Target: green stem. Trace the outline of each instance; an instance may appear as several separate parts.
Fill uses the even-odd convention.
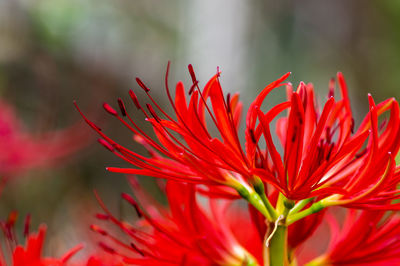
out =
[[[285,208],[284,201],[287,198],[281,193],[279,193],[279,194],[276,205],[276,209],[277,213],[281,214],[283,213]]]
[[[264,255],[265,261],[266,265],[273,266],[284,266],[289,265],[288,251],[287,232],[287,227],[286,220],[287,216],[290,211],[294,206],[294,201],[287,199],[281,192],[278,197],[276,213],[280,216],[274,221],[276,222],[270,224],[270,228],[274,227],[273,228],[272,232],[268,232],[265,241],[266,250],[264,251],[268,255]]]
[[[288,258],[287,253],[287,226],[285,225],[278,224],[275,231],[272,232],[273,235],[269,238],[266,240],[270,242],[265,244],[268,248],[268,261],[265,261],[265,263],[269,262],[270,263],[265,265],[274,266],[281,266],[288,265],[287,258]]]
[[[287,219],[286,224],[289,225],[303,218],[312,214],[320,211],[326,207],[321,201],[320,201],[313,204],[308,208],[302,211],[288,216]]]
[[[265,188],[263,183],[259,177],[254,177],[253,181],[253,185],[256,192],[260,197],[270,215],[270,217],[273,219],[269,221],[275,221],[278,217],[278,215],[265,193]]]
[[[265,216],[268,220],[272,221],[272,218],[264,203],[258,194],[252,190],[250,191],[243,186],[242,187],[236,188],[236,189],[240,196],[250,203],[252,205]]]
[[[311,202],[314,198],[307,198],[309,199],[305,199],[300,201],[290,210],[289,215],[296,213],[302,210],[307,204]]]
[[[269,201],[265,194],[263,193],[264,194],[259,194],[261,198],[261,200],[262,200],[270,215],[272,219],[272,221],[277,219],[278,217],[278,216],[274,208],[270,202]]]

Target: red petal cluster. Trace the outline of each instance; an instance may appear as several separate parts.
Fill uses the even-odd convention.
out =
[[[146,110],[140,104],[135,93],[131,89],[129,93],[135,106],[142,112],[146,119],[152,126],[158,142],[146,134],[137,124],[125,109],[125,105],[121,99],[117,100],[121,111],[121,116],[108,103],[103,105],[106,111],[115,117],[134,133],[134,139],[147,148],[151,156],[145,157],[124,147],[103,133],[101,129],[83,115],[87,123],[103,137],[98,141],[115,154],[138,168],[132,169],[125,169],[109,167],[109,171],[131,174],[143,175],[193,183],[199,183],[209,185],[206,192],[221,196],[237,196],[236,192],[228,187],[235,187],[238,182],[244,184],[253,177],[252,170],[254,166],[254,150],[246,154],[243,150],[238,135],[238,129],[242,108],[238,94],[224,96],[219,80],[219,73],[210,79],[202,90],[198,87],[198,82],[191,66],[189,68],[193,83],[189,91],[190,98],[188,104],[183,83],[179,82],[176,87],[174,100],[172,97],[168,85],[168,71],[166,79],[167,96],[175,113],[175,119],[166,113],[152,98],[149,90],[141,80],[137,79],[139,85],[147,95],[151,103],[146,103]],[[289,74],[267,86],[260,95],[278,86]],[[166,117],[162,119],[156,112],[156,109]],[[207,123],[207,116],[211,122],[212,130]],[[213,130],[217,132],[217,136],[212,135]],[[219,187],[214,185],[229,185]],[[250,131],[247,135],[253,136]]]
[[[150,100],[145,109],[140,104],[134,92],[129,91],[133,102],[151,124],[157,137],[157,141],[148,136],[135,122],[126,110],[122,100],[118,99],[121,115],[108,104],[104,104],[105,110],[119,120],[134,133],[136,140],[149,150],[150,157],[143,156],[122,146],[106,135],[95,124],[84,117],[86,122],[103,137],[98,141],[118,156],[137,167],[133,169],[107,168],[111,171],[157,177],[186,182],[205,184],[206,193],[221,196],[238,196],[232,187],[249,186],[256,175],[265,182],[273,186],[291,200],[300,200],[314,197],[325,198],[327,205],[345,205],[358,208],[377,208],[398,209],[400,204],[387,204],[388,200],[398,198],[399,192],[396,187],[400,179],[400,168],[395,166],[394,158],[400,147],[400,125],[399,104],[392,98],[378,104],[368,95],[370,110],[354,134],[354,123],[346,84],[341,72],[337,77],[342,99],[335,98],[335,81],[331,80],[328,98],[321,111],[315,98],[313,85],[301,83],[295,91],[291,84],[287,84],[288,100],[272,107],[266,113],[261,110],[264,101],[272,90],[281,86],[290,73],[286,74],[263,89],[252,103],[247,113],[245,136],[246,141],[244,151],[240,144],[237,130],[242,107],[238,100],[238,95],[224,97],[219,80],[219,73],[214,76],[201,91],[193,69],[190,65],[189,70],[193,83],[189,91],[190,98],[188,104],[182,82],[177,83],[174,100],[168,87],[168,70],[166,81],[167,95],[177,118],[170,117],[151,97],[149,88],[138,78],[137,81]],[[276,119],[276,133],[280,141],[280,146],[274,142],[271,129]],[[206,121],[208,115],[218,136],[212,136]],[[262,137],[266,144],[263,150],[261,142]],[[391,115],[389,119],[384,119],[387,113]],[[287,110],[287,116],[281,116]],[[282,148],[283,154],[278,153]]]
[[[387,200],[397,198],[398,192],[396,185],[400,180],[399,169],[395,167],[394,157],[398,153],[400,141],[400,120],[398,103],[392,98],[378,104],[368,95],[370,110],[357,130],[353,135],[354,120],[351,112],[346,83],[340,72],[338,78],[342,99],[337,101],[334,97],[334,81],[331,81],[329,96],[321,111],[317,107],[312,84],[301,83],[295,92],[288,84],[288,101],[271,108],[268,112],[264,113],[258,107],[259,102],[249,111],[248,118],[258,117],[259,125],[254,128],[248,125],[248,130],[254,130],[256,139],[263,135],[267,148],[264,154],[258,155],[263,159],[253,173],[274,186],[288,198],[298,200],[318,196],[325,196],[335,194],[330,200],[353,207],[398,208],[398,204],[388,205]],[[270,125],[272,121],[283,108],[288,109],[288,115],[277,119],[276,126],[277,133],[284,151],[283,156],[279,154],[271,136]],[[389,112],[390,118],[382,120],[379,125],[378,119],[385,116],[385,112]]]
[[[6,243],[4,243],[5,249],[0,248],[0,265],[5,266],[7,265],[7,257],[12,259],[11,265],[16,266],[64,266],[70,258],[81,249],[83,248],[83,245],[78,245],[66,253],[61,258],[43,257],[42,254],[47,227],[44,225],[40,225],[38,233],[29,233],[30,216],[27,216],[25,224],[24,234],[26,238],[26,242],[25,246],[16,244],[18,243],[14,228],[17,217],[17,212],[12,212],[6,221],[0,223],[0,226],[4,234]],[[4,250],[12,252],[11,256],[6,255]]]
[[[209,199],[207,206],[202,206],[196,196],[196,192],[193,185],[168,181],[166,187],[166,193],[169,204],[169,210],[157,203],[136,185],[134,185],[135,194],[139,197],[144,210],[140,208],[138,203],[128,194],[122,194],[123,198],[133,206],[141,219],[133,225],[115,218],[99,200],[106,214],[97,215],[98,219],[110,221],[120,228],[130,239],[127,244],[98,225],[91,225],[92,230],[108,238],[108,243],[102,241],[100,245],[105,251],[123,259],[123,263],[139,265],[238,265],[248,261],[256,263],[261,261],[262,243],[254,226],[248,216],[243,209],[232,206],[230,201],[225,200]],[[256,252],[254,256],[249,252]]]
[[[334,216],[328,216],[331,230],[331,240],[330,245],[325,254],[315,260],[323,265],[400,265],[400,242],[398,241],[400,233],[400,218],[394,213],[388,215],[383,211],[361,211],[349,210],[341,228]]]
[[[121,145],[103,133],[99,127],[82,115],[88,124],[102,137],[99,142],[109,150],[136,167],[125,169],[111,167],[107,169],[117,172],[157,177],[168,179],[166,191],[170,209],[159,206],[135,186],[135,192],[141,200],[143,208],[129,195],[124,194],[123,198],[133,206],[141,219],[134,226],[114,217],[99,199],[105,213],[97,218],[110,221],[130,238],[129,244],[97,225],[91,225],[93,230],[108,238],[108,242],[100,242],[102,249],[125,263],[145,265],[194,265],[239,264],[248,261],[262,263],[262,251],[284,226],[289,226],[287,238],[287,259],[294,261],[299,246],[311,236],[322,220],[324,212],[314,213],[332,205],[342,205],[353,208],[392,210],[400,208],[400,204],[393,200],[400,198],[400,192],[397,188],[400,178],[400,166],[396,166],[394,159],[400,149],[400,111],[398,103],[392,98],[377,104],[368,94],[369,111],[356,130],[345,80],[340,72],[337,77],[340,96],[335,98],[336,81],[331,79],[327,100],[321,106],[315,97],[313,85],[301,82],[295,90],[290,83],[284,83],[290,74],[286,74],[263,89],[251,104],[246,115],[245,143],[243,149],[239,140],[238,127],[242,108],[237,94],[224,96],[220,85],[218,72],[201,90],[191,65],[189,70],[193,83],[188,92],[188,100],[182,82],[177,83],[174,99],[168,87],[168,70],[166,77],[166,91],[174,113],[173,118],[159,106],[150,94],[150,89],[138,78],[137,82],[150,101],[142,106],[133,90],[129,92],[133,103],[151,125],[157,138],[152,138],[138,125],[127,111],[123,101],[118,99],[119,113],[106,102],[103,106],[106,111],[115,117],[134,134],[134,139],[147,149],[151,156],[144,156]],[[389,246],[399,233],[394,229],[398,218],[384,216],[384,211],[372,214],[364,212],[357,219],[352,214],[344,227],[344,235],[339,241],[334,240],[326,255],[314,262],[338,264],[355,263],[396,262],[398,246],[394,244],[387,259],[377,254]],[[238,210],[234,220],[229,214],[230,203],[217,197],[237,196],[237,192],[251,204],[249,213]],[[263,104],[271,91],[286,84],[288,99],[264,111]],[[209,195],[208,206],[200,204],[199,192]],[[356,221],[362,228],[354,231],[350,219]],[[354,239],[354,234],[360,235],[354,245],[346,244]],[[353,254],[349,251],[358,244],[361,248]],[[279,142],[273,136],[270,128],[275,128]],[[372,233],[364,235],[364,229]],[[245,234],[241,228],[247,228]]]

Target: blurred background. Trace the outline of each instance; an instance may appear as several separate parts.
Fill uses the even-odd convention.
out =
[[[46,164],[12,175],[3,190],[0,201],[0,218],[5,219],[10,211],[16,209],[22,217],[29,213],[33,215],[33,226],[46,222],[52,235],[48,248],[51,254],[59,254],[79,242],[88,230],[85,224],[90,223],[92,213],[99,210],[92,191],[96,189],[111,209],[121,214],[130,211],[121,203],[119,193],[130,190],[124,176],[104,171],[106,166],[128,166],[95,142],[97,137],[82,120],[72,103],[75,99],[88,116],[113,137],[124,143],[131,141],[130,134],[100,107],[105,100],[115,105],[117,97],[128,99],[128,89],[139,89],[133,79],[138,76],[151,88],[153,97],[162,102],[166,100],[163,82],[168,59],[172,64],[170,80],[171,85],[181,79],[189,85],[188,64],[192,64],[202,85],[220,68],[222,85],[226,92],[240,92],[245,108],[265,85],[289,71],[293,73],[289,80],[296,85],[300,81],[313,82],[323,101],[327,90],[329,79],[339,71],[343,72],[348,82],[355,115],[360,119],[368,111],[367,93],[371,92],[377,102],[399,94],[400,74],[400,2],[385,0],[380,1],[310,0],[297,1],[225,0],[172,0],[168,1],[146,0],[0,0],[0,98],[14,109],[22,129],[37,139],[43,139],[48,132],[74,128],[74,134],[67,134],[78,148],[62,156],[57,162]],[[271,103],[284,97],[284,89],[273,93]],[[150,178],[141,178],[142,182],[152,191],[155,187]],[[138,97],[145,97],[139,90]],[[23,145],[19,150],[25,152]]]

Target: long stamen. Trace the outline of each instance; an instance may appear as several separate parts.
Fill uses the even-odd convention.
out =
[[[216,120],[216,119],[212,113],[198,85],[198,82],[196,82],[196,86],[195,86],[205,107],[212,120],[214,124],[217,128],[220,133],[223,134],[224,131],[220,128]],[[193,72],[193,68],[190,64],[188,67],[189,68],[189,72],[191,72],[191,76],[193,75],[195,78],[194,70]]]
[[[24,237],[27,238],[30,232],[30,231],[31,215],[29,214],[28,213],[25,219],[24,228]]]
[[[167,93],[167,95],[172,106],[179,119],[180,119],[187,130],[194,138],[196,140],[204,147],[210,151],[213,152],[208,146],[208,145],[204,143],[199,139],[196,136],[190,129],[186,124],[180,115],[172,99],[168,83],[169,72],[170,66],[170,62],[168,62],[166,74],[165,79],[165,85]],[[206,103],[205,99],[204,99],[198,86],[197,87],[198,91],[209,113],[218,129],[221,133],[225,131],[220,129],[207,104]],[[221,156],[218,154],[216,154],[220,159],[226,163],[227,163],[225,159]]]

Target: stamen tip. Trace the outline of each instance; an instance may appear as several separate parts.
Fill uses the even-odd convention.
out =
[[[196,83],[197,79],[195,74],[193,68],[192,64],[189,64],[188,67],[189,72],[192,79],[192,82],[195,83]]]
[[[141,88],[147,93],[151,90],[142,82],[140,78],[136,77],[136,81]]]
[[[114,116],[118,116],[118,114],[115,109],[114,109],[107,103],[103,103],[103,108],[110,114]]]
[[[142,108],[141,107],[138,100],[136,94],[132,91],[134,90],[129,90],[129,94],[136,107],[138,110]]]
[[[121,98],[118,98],[118,104],[122,115],[125,116],[127,115],[126,109],[124,104]]]
[[[99,138],[98,141],[99,143],[110,151],[113,152],[114,150],[114,149],[113,145],[106,141],[106,140]]]

